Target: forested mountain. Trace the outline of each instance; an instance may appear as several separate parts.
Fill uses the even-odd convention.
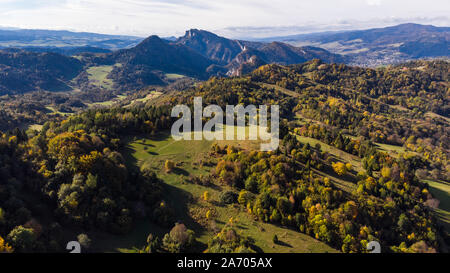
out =
[[[148,72],[152,70],[168,73],[176,73],[202,79],[209,76],[220,75],[240,75],[242,65],[252,64],[257,57],[259,65],[271,63],[286,64],[300,63],[317,58],[329,62],[343,62],[344,58],[321,49],[312,47],[298,48],[286,44],[278,43],[265,44],[226,39],[209,32],[198,30],[188,30],[185,35],[173,42],[163,40],[156,36],[149,37],[134,48],[121,50],[105,56],[117,63],[126,64],[121,68],[115,70],[126,69],[130,71],[130,65],[136,66]]]
[[[117,63],[121,63],[125,65],[142,65],[169,73],[177,73],[200,78],[206,78],[206,68],[213,62],[203,57],[187,47],[180,45],[176,45],[170,44],[156,36],[151,36],[132,49],[128,49],[122,50],[112,53],[110,57]]]
[[[300,63],[314,59],[320,59],[327,63],[347,63],[369,65],[378,65],[425,57],[448,56],[449,48],[449,33],[448,28],[407,24],[388,28],[349,32],[320,34],[278,38],[287,42],[254,42],[228,39],[206,31],[194,29],[187,31],[185,35],[175,40],[162,39],[156,36],[151,36],[133,47],[112,52],[98,43],[103,43],[110,36],[90,34],[63,32],[29,31],[18,31],[13,33],[24,39],[46,35],[53,38],[70,37],[78,39],[91,39],[92,41],[80,47],[73,46],[55,47],[25,47],[27,51],[57,53],[64,55],[77,55],[72,58],[50,54],[32,54],[12,49],[4,49],[0,61],[2,68],[1,94],[14,94],[38,90],[59,91],[78,89],[85,89],[89,81],[86,77],[88,72],[105,65],[112,67],[104,80],[109,81],[119,90],[136,90],[153,85],[165,85],[170,82],[165,75],[174,74],[204,80],[212,76],[240,76],[264,64],[278,64],[287,65]],[[32,71],[33,67],[40,67],[48,61],[49,55],[54,59],[54,63],[64,65],[64,78],[58,69],[49,65],[46,70]],[[27,60],[28,69],[16,62],[7,62],[8,58]],[[289,44],[309,44],[320,47],[308,46],[296,47]],[[125,41],[141,41],[131,37],[125,37]],[[23,76],[25,80],[18,84],[17,79]],[[2,39],[8,40],[7,30]],[[329,49],[332,53],[319,47]]]
[[[403,24],[390,27],[365,30],[308,34],[264,39],[261,41],[281,41],[297,45],[311,45],[323,48],[338,54],[343,54],[351,58],[350,63],[369,66],[374,66],[384,64],[391,64],[419,58],[430,57],[449,57],[450,47],[450,28],[415,24]]]
[[[206,31],[193,29],[186,32],[185,36],[179,38],[175,44],[182,44],[194,50],[215,62],[218,67],[215,67],[209,71],[221,71],[229,75],[239,75],[239,70],[241,65],[247,65],[253,63],[257,57],[259,64],[264,63],[268,64],[275,63],[285,65],[299,63],[314,59],[319,59],[331,63],[336,62],[341,63],[346,62],[344,58],[340,56],[319,48],[309,47],[298,48],[290,45],[278,42],[274,42],[269,44],[239,40],[232,40],[221,37]]]
[[[19,50],[6,50],[0,52],[0,95],[9,94],[18,94],[33,91],[40,90],[59,91],[70,90],[66,83],[78,75],[83,70],[83,65],[79,60],[54,53],[36,53]]]
[[[439,57],[448,57],[450,52],[449,43],[450,36],[448,27],[439,27],[415,24],[404,24],[390,27],[364,30],[317,33],[265,38],[251,41],[228,39],[207,31],[194,29],[188,30],[184,36],[178,38],[172,37],[163,39],[168,42],[187,46],[222,67],[221,71],[232,62],[236,62],[235,58],[247,48],[258,50],[265,47],[268,56],[279,54],[281,43],[287,43],[297,47],[287,50],[295,52],[290,54],[288,59],[282,59],[282,64],[291,64],[300,59],[311,60],[311,55],[327,62],[337,62],[374,67],[375,66],[398,63],[420,58]],[[134,47],[145,38],[126,36],[120,36],[62,31],[34,30],[19,30],[0,30],[0,48],[8,48],[13,47],[37,51],[56,52],[68,55],[83,52],[100,53],[101,50],[115,50]],[[269,57],[265,63],[272,63]],[[267,45],[272,42],[279,42],[275,44]],[[316,48],[321,48],[328,51],[322,51]],[[285,51],[287,46],[283,46]]]
[[[321,49],[312,47],[298,48],[285,44],[279,43],[263,44],[241,41],[230,40],[205,31],[191,30],[186,35],[173,42],[161,39],[157,36],[151,36],[132,48],[119,50],[112,52],[98,48],[88,47],[64,47],[52,48],[32,47],[27,50],[34,52],[48,52],[48,54],[34,54],[15,49],[5,49],[0,64],[4,66],[3,81],[1,82],[3,94],[14,94],[37,90],[60,91],[84,88],[78,83],[86,83],[86,74],[89,69],[107,65],[113,67],[108,74],[106,78],[113,81],[116,88],[120,90],[131,89],[135,90],[152,85],[163,85],[168,84],[164,74],[177,74],[203,80],[215,75],[241,75],[243,71],[249,71],[259,65],[271,63],[286,64],[294,64],[317,58],[321,59],[327,62],[343,62],[344,58]],[[60,78],[60,71],[50,65],[39,72],[29,73],[29,69],[42,68],[42,63],[46,63],[49,56],[53,56],[55,64],[65,65],[65,76]],[[7,57],[17,60],[26,59],[28,68],[16,62],[8,62]],[[25,75],[26,80],[21,83],[16,82],[21,73]],[[77,55],[72,58],[58,55],[53,52],[68,55]],[[28,56],[35,56],[31,60]]]
[[[314,59],[320,59],[328,63],[345,63],[345,58],[339,55],[333,54],[324,49],[313,47],[301,47],[301,48],[278,42],[272,42],[272,43],[265,45],[260,48],[260,51],[264,54],[262,58],[266,60],[268,64],[269,63],[273,63],[286,65],[302,63]]]
[[[221,65],[226,65],[230,63],[236,56],[244,50],[245,44],[240,42],[241,41],[227,39],[223,37],[218,36],[213,33],[200,30],[193,29],[186,31],[186,35],[177,39],[175,43],[184,45],[192,49],[215,62]]]

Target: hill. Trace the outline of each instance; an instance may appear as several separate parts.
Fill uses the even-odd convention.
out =
[[[172,44],[156,36],[151,36],[143,41],[134,48],[121,50],[105,55],[100,61],[110,60],[111,63],[118,63],[122,65],[116,66],[108,77],[116,82],[118,89],[137,89],[152,85],[165,85],[164,74],[179,74],[200,79],[208,79],[207,69],[213,62],[185,46],[178,44]]]
[[[330,63],[344,63],[345,59],[341,56],[331,53],[326,50],[320,48],[312,47],[301,47],[301,48],[278,42],[272,42],[271,44],[265,45],[260,48],[260,51],[264,54],[263,57],[269,63],[273,63],[285,65],[296,64],[302,63],[314,59],[319,59],[325,62]]]
[[[11,94],[19,94],[37,90],[60,91],[69,90],[68,82],[82,71],[83,67],[82,63],[77,59],[54,53],[36,53],[19,50],[5,50],[0,52],[0,95]]]
[[[152,36],[142,41],[136,46],[111,52],[110,50],[92,46],[74,47],[26,47],[26,50],[39,53],[50,52],[51,55],[38,54],[28,61],[28,66],[42,68],[46,60],[37,60],[43,56],[53,56],[55,63],[65,64],[64,78],[59,70],[49,67],[45,72],[28,71],[16,63],[2,63],[2,94],[14,94],[40,90],[55,91],[78,90],[86,91],[92,97],[108,93],[108,100],[115,96],[111,92],[135,91],[153,86],[162,86],[178,81],[185,81],[191,79],[204,80],[212,76],[241,76],[265,64],[275,64],[288,65],[301,63],[314,59],[319,59],[327,63],[357,63],[368,66],[392,63],[407,59],[444,54],[448,46],[448,29],[408,24],[395,27],[362,31],[319,34],[282,38],[290,43],[275,42],[267,43],[228,39],[203,30],[188,30],[184,36],[177,39],[162,39],[156,36]],[[85,33],[78,33],[34,31],[15,33],[19,35],[54,35],[55,39],[72,35],[77,38],[97,40],[111,37]],[[336,54],[315,46],[296,47],[290,44],[308,43],[332,49],[345,55]],[[18,58],[27,58],[23,51],[4,48],[4,52],[14,52]],[[92,76],[91,71],[103,71],[100,78]],[[53,54],[74,55],[74,59]],[[21,83],[16,80],[22,77],[25,81]],[[97,80],[105,84],[98,84]]]
[[[151,36],[133,48],[119,51],[111,54],[111,56],[116,62],[128,65],[142,65],[169,73],[178,73],[200,78],[204,78],[206,75],[206,69],[212,62],[186,47],[178,44],[171,44],[163,40],[156,36]]]
[[[28,79],[22,83],[14,83],[19,76],[16,71],[25,71],[24,68],[8,62],[3,57],[0,61],[4,66],[2,93],[7,94],[20,93],[39,90],[60,91],[75,89],[92,89],[88,75],[89,69],[94,69],[105,66],[111,66],[111,70],[105,77],[116,90],[137,90],[153,85],[164,85],[171,82],[165,75],[170,74],[176,74],[202,80],[218,75],[240,75],[265,64],[275,63],[280,64],[293,64],[319,58],[327,62],[345,62],[344,58],[321,49],[311,47],[297,48],[288,44],[278,43],[265,44],[245,41],[230,40],[205,31],[197,30],[189,30],[184,36],[172,41],[154,36],[149,37],[133,47],[112,52],[105,48],[90,46],[96,43],[80,47],[68,46],[61,47],[49,46],[28,46],[23,48],[29,52],[42,53],[51,53],[51,55],[26,53],[22,50],[4,49],[3,52],[14,52],[18,58],[27,58],[28,66],[43,68],[39,63],[46,63],[45,57],[53,56],[55,63],[62,64],[63,60],[77,67],[66,67],[65,77],[60,78],[60,72],[49,67],[44,73],[30,73],[23,78]],[[33,31],[19,31],[15,35],[29,37],[25,35],[50,35],[54,38],[70,36],[80,39],[98,40],[109,36],[97,36],[95,34],[83,33]],[[73,59],[58,55],[74,56]],[[34,56],[31,60],[28,56]]]

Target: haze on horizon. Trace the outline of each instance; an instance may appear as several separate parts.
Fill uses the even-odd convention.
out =
[[[404,23],[432,24],[438,26],[450,26],[450,4],[448,0],[339,0],[338,4],[336,0],[303,0],[299,1],[287,0],[270,1],[265,0],[105,0],[0,0],[0,26],[30,29],[43,29],[64,30],[142,36],[156,34],[162,36],[178,36],[183,34],[185,30],[192,28],[205,29],[232,38],[249,38],[279,36],[304,33],[382,27]]]

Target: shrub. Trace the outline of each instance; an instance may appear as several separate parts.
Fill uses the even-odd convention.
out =
[[[172,172],[175,167],[175,163],[174,162],[170,160],[166,160],[164,167],[165,165],[165,171],[168,173]]]
[[[222,193],[221,192],[220,198],[220,202],[223,204],[232,204],[237,202],[238,195],[235,192],[231,191],[226,191]]]

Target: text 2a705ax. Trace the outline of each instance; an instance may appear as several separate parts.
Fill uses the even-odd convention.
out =
[[[222,258],[222,263],[221,267],[224,268],[271,268],[272,266],[271,264],[272,258]]]

